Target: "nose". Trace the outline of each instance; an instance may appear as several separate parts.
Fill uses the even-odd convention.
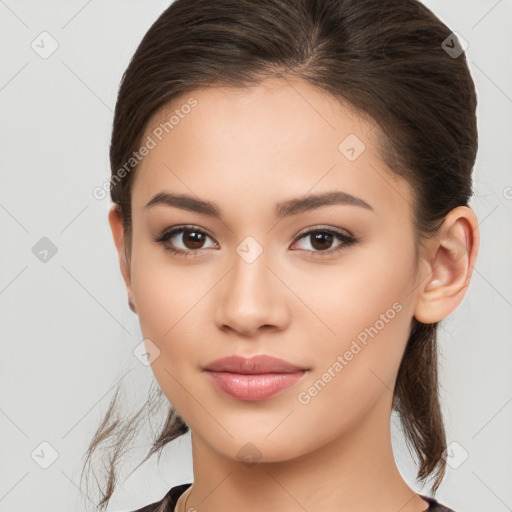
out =
[[[244,337],[251,336],[257,336],[260,331],[277,331],[285,328],[289,320],[289,313],[286,302],[287,298],[286,287],[276,275],[280,272],[268,260],[264,251],[255,261],[250,262],[235,254],[233,266],[219,287],[215,315],[215,322],[220,329],[226,331],[233,331]]]

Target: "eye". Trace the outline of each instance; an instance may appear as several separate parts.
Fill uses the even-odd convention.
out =
[[[330,256],[338,253],[351,245],[355,244],[358,240],[354,237],[337,230],[330,228],[322,228],[320,227],[303,233],[298,239],[298,241],[307,240],[308,238],[312,239],[309,245],[312,249],[307,248],[302,250],[310,251],[314,257],[323,256]],[[334,249],[330,250],[330,246],[337,240],[340,242]]]
[[[200,255],[205,247],[205,240],[209,238],[213,240],[207,232],[196,226],[191,225],[170,227],[153,240],[161,244],[165,250],[177,255],[186,257]],[[312,249],[306,248],[299,249],[311,253],[315,257],[331,256],[338,253],[351,245],[355,244],[359,240],[354,237],[332,228],[326,228],[320,227],[308,231],[301,234],[294,245],[303,240],[311,238],[310,247]],[[173,241],[173,239],[179,239],[181,235],[181,248],[176,246],[177,241]],[[329,250],[331,245],[336,241],[340,243],[333,249]],[[219,248],[218,244],[215,241],[210,248]]]
[[[187,226],[178,226],[165,230],[161,235],[154,239],[154,241],[161,244],[164,249],[172,253],[184,256],[194,256],[194,254],[204,248],[204,243],[207,238],[211,238],[206,232],[196,226],[191,225]],[[185,248],[174,247],[175,243],[169,244],[173,239],[177,239],[183,234],[181,243]],[[218,247],[214,242],[213,247]]]

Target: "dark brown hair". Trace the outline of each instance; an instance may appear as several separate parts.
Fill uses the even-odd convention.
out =
[[[176,0],[160,16],[146,33],[123,76],[116,105],[110,151],[111,177],[110,197],[120,211],[124,225],[127,256],[131,255],[131,189],[137,165],[133,158],[154,115],[179,97],[198,88],[219,85],[245,88],[272,77],[303,79],[376,122],[381,157],[387,165],[411,184],[414,198],[412,209],[417,242],[437,232],[449,210],[461,205],[467,206],[472,193],[471,175],[477,152],[476,93],[463,51],[458,55],[445,51],[447,39],[457,49],[458,41],[451,36],[451,30],[417,0],[210,0]],[[446,439],[438,393],[437,324],[422,324],[413,318],[413,326],[399,370],[394,391],[393,409],[399,414],[406,440],[418,459],[418,478],[422,481],[435,477],[431,490],[435,493],[444,476]],[[117,478],[116,467],[137,426],[143,421],[142,411],[152,414],[152,404],[157,399],[166,402],[159,389],[142,410],[124,422],[116,414],[117,392],[88,449],[86,464],[100,444],[113,437],[114,449],[109,455],[107,479],[99,506],[105,509],[114,490]],[[188,431],[188,427],[167,401],[167,418],[142,463],[172,440]]]

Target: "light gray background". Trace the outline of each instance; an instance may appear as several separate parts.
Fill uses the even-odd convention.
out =
[[[132,351],[142,340],[136,316],[129,310],[107,219],[109,199],[96,200],[91,191],[109,179],[108,151],[114,106],[120,78],[143,34],[170,2],[161,0],[131,0],[47,1],[0,0],[0,174],[0,230],[1,242],[0,279],[1,345],[0,372],[0,511],[80,511],[78,483],[84,451],[107,406],[122,371],[131,370],[125,403],[127,412],[142,402],[152,379],[152,372],[135,358]],[[476,195],[471,203],[481,223],[481,249],[469,292],[460,307],[445,321],[440,333],[442,396],[449,442],[454,442],[451,463],[437,499],[459,512],[512,510],[512,347],[510,334],[512,327],[512,60],[512,0],[437,0],[424,2],[449,26],[469,43],[467,54],[478,92],[480,145],[475,172]],[[188,434],[167,447],[158,466],[155,456],[119,487],[108,510],[130,510],[160,499],[171,486],[193,481]],[[415,468],[398,430],[394,428],[395,452],[401,472],[414,489],[421,490],[414,480]],[[44,264],[31,251],[42,237],[48,237],[59,251]],[[33,40],[42,48],[40,33],[46,30],[59,46],[46,60],[30,47]],[[127,459],[126,476],[149,448],[149,438],[138,441]],[[53,449],[59,456],[46,470],[35,461],[49,461]]]

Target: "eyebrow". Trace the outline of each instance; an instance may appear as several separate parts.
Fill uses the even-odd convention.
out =
[[[347,205],[356,206],[373,211],[372,207],[362,199],[341,191],[333,191],[325,193],[310,195],[285,201],[277,204],[275,208],[275,214],[277,218],[281,218],[295,215],[316,209],[324,206],[337,205]],[[145,205],[144,209],[146,210],[158,205],[172,207],[194,212],[220,219],[222,218],[222,213],[218,206],[214,203],[196,198],[192,196],[181,194],[175,194],[164,192],[159,192]]]

